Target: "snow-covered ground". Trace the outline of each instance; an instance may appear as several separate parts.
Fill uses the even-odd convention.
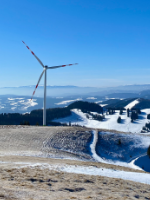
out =
[[[135,106],[135,105],[139,103],[138,99],[136,100],[135,100],[130,103],[126,106],[125,105],[125,109],[130,109]]]
[[[88,166],[84,166],[61,164],[56,164],[58,165],[43,163],[32,163],[14,162],[14,165],[18,165],[18,168],[23,167],[29,167],[33,168],[35,167],[39,167],[42,169],[47,168],[50,170],[60,171],[63,172],[81,174],[90,175],[108,177],[113,178],[117,178],[125,180],[128,180],[141,183],[148,184],[150,185],[150,176],[149,174],[134,172],[130,172],[117,170],[104,168],[99,168],[92,166],[86,167]],[[0,163],[1,164],[3,164],[3,162]]]
[[[150,143],[150,137],[145,136],[141,135],[131,134],[117,134],[109,132],[103,132],[93,131],[93,135],[94,135],[93,141],[90,147],[91,147],[91,151],[94,159],[99,162],[111,164],[138,169],[144,170],[150,172],[150,160],[148,156],[146,155],[148,147],[149,147]],[[120,143],[117,142],[120,140]]]
[[[150,172],[150,159],[148,155],[143,155],[145,156],[141,156],[135,159],[133,162],[134,165],[139,167],[145,171]]]
[[[68,117],[54,120],[54,121],[58,122],[67,123],[71,122],[73,124],[79,124],[79,125],[88,127],[93,128],[99,128],[111,130],[115,130],[124,132],[139,133],[141,132],[143,126],[149,121],[147,118],[147,114],[149,114],[150,113],[150,109],[145,109],[141,110],[141,114],[139,114],[139,118],[132,123],[130,117],[127,117],[127,113],[124,111],[123,115],[119,115],[119,111],[116,111],[116,113],[112,115],[106,115],[105,113],[105,119],[102,121],[100,121],[94,120],[90,118],[89,119],[85,116],[88,115],[84,113],[77,109],[73,109],[72,111],[72,115]],[[121,123],[117,123],[117,120],[119,116],[121,116]]]
[[[144,133],[139,135],[138,133],[141,133],[142,127],[149,121],[146,115],[150,113],[150,109],[145,109],[141,110],[141,114],[139,115],[139,119],[132,123],[131,118],[127,117],[127,113],[125,112],[121,115],[122,123],[116,123],[119,115],[119,111],[112,115],[105,115],[104,121],[93,120],[91,116],[87,118],[87,114],[84,113],[77,109],[72,109],[72,115],[66,118],[54,120],[65,123],[71,122],[73,124],[77,124],[88,127],[93,128],[100,128],[120,131],[123,132],[129,132],[134,134],[118,134],[107,132],[104,133],[100,132],[102,138],[100,142],[100,146],[95,152],[96,144],[98,145],[98,137],[95,132],[93,132],[94,136],[93,142],[91,145],[91,151],[95,160],[99,162],[107,163],[126,167],[130,167],[136,169],[142,169],[146,171],[150,172],[150,160],[146,154],[148,146],[150,145],[150,137],[146,136],[150,133]],[[103,138],[103,134],[109,135],[108,139]],[[119,145],[118,144],[119,137],[122,143],[123,144]],[[98,113],[92,112],[93,115]]]
[[[100,104],[101,107],[103,107],[109,104]]]
[[[103,168],[97,168],[92,166],[88,167],[78,166],[56,166],[58,167],[54,169],[58,169],[56,170],[66,172],[73,173],[82,174],[93,175],[98,176],[96,175],[109,177],[116,178],[120,178],[126,180],[148,184],[150,184],[150,175],[148,174],[143,173],[129,172],[116,170]]]

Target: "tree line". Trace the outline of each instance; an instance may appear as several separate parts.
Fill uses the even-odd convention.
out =
[[[43,110],[41,109],[37,110],[30,111],[32,112],[30,113],[23,114],[17,113],[1,113],[0,116],[0,125],[42,125],[43,123]],[[71,113],[70,109],[66,108],[55,108],[51,109],[47,109],[46,111],[47,117],[47,125],[51,120],[65,117],[71,115]]]
[[[60,118],[63,118],[71,115],[71,109],[75,108],[80,109],[81,109],[82,112],[89,112],[87,111],[102,113],[103,111],[102,107],[95,103],[84,102],[82,101],[78,101],[71,104],[67,107],[63,108],[56,108],[46,109],[47,120],[46,124],[49,125],[60,125],[60,123],[58,123],[52,122],[52,120]],[[43,123],[43,109],[37,109],[39,110],[34,110],[29,113],[22,114],[18,113],[1,113],[0,116],[0,125],[42,125]]]
[[[81,110],[82,112],[87,113],[90,111],[91,112],[95,112],[103,114],[103,108],[99,105],[95,103],[81,101],[77,101],[73,103],[68,106],[69,109],[74,109],[76,108]]]

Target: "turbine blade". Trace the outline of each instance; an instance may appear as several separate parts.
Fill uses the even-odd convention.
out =
[[[43,75],[46,69],[44,69],[39,78],[37,84],[31,98],[31,101],[33,97],[38,86]]]
[[[43,67],[44,68],[45,67],[41,60],[37,57],[31,49],[26,45],[24,41],[22,41],[25,45],[30,51],[32,54],[33,56],[34,54],[34,56],[39,62]]]
[[[53,69],[63,67],[75,65],[79,64],[77,63],[72,64],[62,65],[57,66],[47,67],[47,69]]]

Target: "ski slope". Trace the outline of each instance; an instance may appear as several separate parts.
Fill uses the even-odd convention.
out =
[[[79,98],[78,99],[70,100],[62,101],[58,103],[54,103],[57,105],[65,105],[69,103],[77,101],[81,101],[83,99]]]
[[[134,106],[140,102],[137,100],[139,99],[135,100],[130,103],[126,106],[125,105],[125,109],[130,109],[134,107]]]

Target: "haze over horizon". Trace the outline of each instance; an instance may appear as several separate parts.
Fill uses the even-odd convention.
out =
[[[114,88],[121,87],[136,86],[150,86],[150,83],[145,83],[147,84],[127,84],[123,85],[111,86],[84,86],[70,85],[47,85],[47,87],[69,87],[67,88],[71,87],[86,88],[86,87],[89,88]],[[35,85],[21,85],[19,86],[5,86],[7,87],[3,86],[5,87],[0,87],[1,88],[17,88],[21,87],[19,88],[24,87],[35,87]],[[39,84],[38,88],[39,87],[44,87],[44,86],[43,84]]]

